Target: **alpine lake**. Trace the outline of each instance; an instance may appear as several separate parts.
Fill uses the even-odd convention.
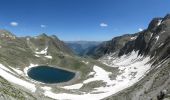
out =
[[[52,67],[48,66],[35,66],[37,67],[33,67],[29,69],[27,73],[29,77],[35,80],[40,82],[45,83],[51,84],[58,83],[66,82],[74,78],[75,77],[75,73],[73,72],[62,69]]]

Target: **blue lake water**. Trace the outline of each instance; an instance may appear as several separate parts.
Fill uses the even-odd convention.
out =
[[[38,66],[36,67],[31,68],[28,72],[28,76],[33,79],[37,81],[39,81],[45,83],[57,83],[66,82],[72,79],[73,77],[74,79],[75,73],[60,69],[52,67],[46,66]]]

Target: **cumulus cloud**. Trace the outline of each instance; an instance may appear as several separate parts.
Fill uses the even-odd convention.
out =
[[[137,29],[140,31],[143,31],[143,29],[141,28]]]
[[[100,26],[103,27],[107,27],[109,25],[105,23],[100,23]]]
[[[10,25],[16,27],[14,26],[18,26],[18,23],[16,22],[11,22]]]
[[[46,28],[46,25],[40,25],[41,28]]]

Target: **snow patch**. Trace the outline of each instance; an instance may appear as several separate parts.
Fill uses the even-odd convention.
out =
[[[161,34],[166,32],[167,31],[162,31],[160,32]]]
[[[16,68],[11,67],[9,67],[17,73],[17,74],[22,75],[24,74],[23,71],[20,70]]]
[[[158,41],[159,37],[159,36],[154,37],[156,38],[156,43]]]
[[[162,21],[163,20],[159,20],[157,24],[158,27],[161,23]]]
[[[110,82],[110,80],[109,76],[111,73],[106,71],[103,69],[95,65],[94,65],[93,69],[95,73],[94,76],[94,77],[88,79],[82,82],[85,84],[95,81],[97,81],[101,80],[106,82]]]
[[[45,57],[51,59],[52,59],[52,56],[48,55],[44,56]]]
[[[152,32],[150,35],[150,38],[152,38],[153,34]]]
[[[35,55],[37,57],[41,57],[39,55]]]
[[[36,90],[36,88],[34,84],[28,82],[16,77],[13,75],[9,73],[5,70],[3,69],[4,67],[7,68],[1,64],[0,65],[0,76],[2,76],[2,77],[10,82],[11,82],[24,87],[28,89],[33,92],[37,91]]]
[[[164,43],[162,43],[158,46],[160,47],[164,45]]]
[[[47,46],[45,49],[39,52],[36,51],[35,53],[38,54],[45,54],[46,56],[48,48]]]
[[[40,87],[44,90],[48,90],[48,91],[52,89],[51,87],[45,86],[44,87]]]
[[[136,36],[132,37],[131,36],[131,40],[134,40],[138,37]]]
[[[90,64],[89,63],[88,61],[83,61],[85,60],[81,61],[86,64]]]
[[[37,64],[29,64],[31,65],[25,68],[24,69],[24,73],[28,78],[28,74],[27,73],[29,69],[35,67],[39,65]]]
[[[76,84],[68,86],[65,86],[62,88],[67,89],[79,89],[84,85],[81,83],[77,84]]]
[[[94,75],[96,73],[94,72],[90,72],[88,76]]]
[[[13,74],[16,74],[10,70],[6,67],[1,64],[0,63],[0,68],[4,70]]]

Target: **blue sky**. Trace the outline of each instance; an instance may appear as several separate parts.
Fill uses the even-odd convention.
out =
[[[169,13],[170,13],[170,0],[0,0],[0,29],[6,29],[12,32],[18,36],[35,36],[41,33],[46,33],[50,35],[54,34],[62,40],[70,41],[75,40],[88,40],[99,41],[108,40],[116,36],[121,35],[127,33],[132,33],[137,32],[141,29],[147,28],[148,24],[152,18],[157,17],[162,17]]]

